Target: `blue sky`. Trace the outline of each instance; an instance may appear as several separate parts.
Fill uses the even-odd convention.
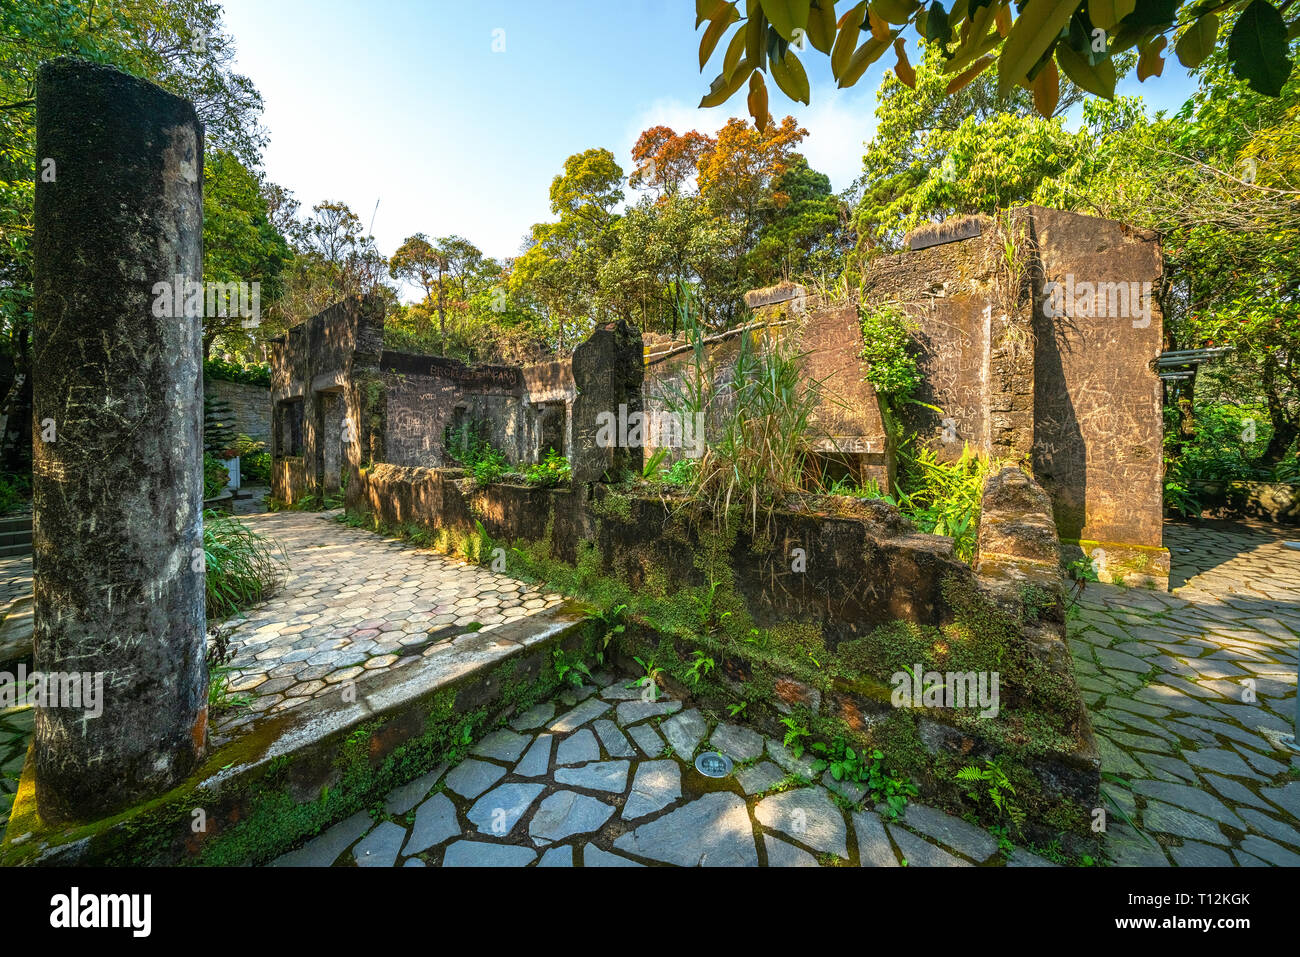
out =
[[[224,0],[226,26],[236,39],[238,69],[252,78],[266,101],[264,121],[272,137],[264,158],[269,177],[293,190],[305,209],[327,198],[346,201],[372,229],[386,255],[411,233],[465,235],[492,256],[515,255],[531,223],[549,218],[548,186],[568,155],[593,147],[607,147],[630,173],[630,149],[640,131],[656,123],[714,133],[730,115],[745,115],[743,91],[723,106],[703,111],[696,107],[717,66],[699,72],[692,0]],[[813,167],[829,174],[837,191],[849,185],[859,172],[863,147],[874,129],[875,90],[894,57],[886,55],[850,90],[836,91],[825,57],[812,51],[804,59],[812,84],[812,106],[791,103],[771,85],[771,112],[779,118],[790,112],[810,132],[803,149]],[[1134,78],[1121,83],[1121,93],[1142,93],[1152,108],[1176,108],[1193,87],[1171,56],[1163,76],[1139,86]]]

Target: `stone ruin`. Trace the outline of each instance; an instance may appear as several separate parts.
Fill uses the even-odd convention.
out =
[[[886,741],[900,712],[881,697],[895,625],[940,644],[939,628],[1010,643],[1021,661],[1007,712],[1024,707],[1053,720],[1053,737],[1017,744],[1008,722],[978,728],[941,713],[916,716],[910,726],[919,758],[935,765],[1002,753],[1030,754],[1044,793],[1039,828],[1086,831],[1086,810],[1096,805],[1100,761],[1064,643],[1058,540],[1106,555],[1101,569],[1158,583],[1169,566],[1160,544],[1160,394],[1150,363],[1160,346],[1160,317],[1147,292],[1160,276],[1155,238],[1106,221],[1033,207],[912,236],[911,251],[875,261],[864,278],[865,301],[898,303],[915,321],[926,377],[924,397],[944,412],[908,423],[941,453],[961,443],[1032,469],[1003,468],[988,480],[974,568],[954,559],[951,539],[917,533],[892,507],[869,501],[837,512],[777,511],[766,528],[720,534],[690,510],[669,511],[655,496],[621,494],[611,481],[639,468],[649,447],[599,441],[602,420],[663,408],[666,381],[682,372],[677,346],[651,343],[623,323],[598,329],[569,359],[525,367],[477,366],[383,349],[383,302],[377,297],[344,300],[292,330],[274,350],[272,382],[273,495],[284,501],[345,490],[348,507],[386,525],[419,525],[452,537],[522,543],[538,560],[583,565],[630,589],[671,599],[725,579],[732,612],[783,637],[770,657],[732,647],[718,663],[722,696],[767,688],[752,720],[770,733],[783,713]],[[227,786],[223,753],[207,754],[203,585],[192,556],[201,539],[201,385],[198,317],[156,317],[140,276],[195,280],[200,273],[202,130],[190,105],[144,82],[92,65],[57,60],[40,71],[38,152],[58,158],[59,180],[37,188],[35,414],[56,420],[59,439],[37,445],[34,464],[35,668],[103,674],[112,704],[91,728],[56,706],[38,710],[31,772],[26,774],[14,818],[58,828],[73,857],[90,837],[77,823],[101,819],[190,779],[164,813],[184,817],[192,788],[211,791],[226,827],[250,813],[255,792]],[[894,456],[875,397],[862,381],[856,304],[824,304],[790,287],[749,297],[761,322],[796,321],[811,374],[829,383],[839,399],[818,410],[818,452],[864,477],[887,483]],[[571,487],[475,486],[447,464],[446,441],[471,424],[515,462],[536,462],[552,449],[575,463]],[[352,729],[374,719],[368,703],[306,717],[324,731],[302,747],[322,769]],[[246,777],[274,776],[293,734],[266,745],[238,771]],[[402,742],[433,704],[427,686],[405,688]],[[791,656],[808,649],[854,665],[846,682]],[[746,331],[718,337],[710,353],[725,378],[727,352]],[[620,655],[662,640],[637,624]],[[468,708],[498,686],[489,681],[457,690]],[[7,835],[5,851],[21,859],[37,842]],[[791,549],[806,551],[807,573],[789,574]],[[600,638],[559,625],[555,633],[572,643]],[[112,853],[130,853],[129,827],[115,833]],[[545,667],[550,649],[536,647],[527,674]],[[952,784],[921,769],[926,793]],[[314,788],[298,788],[293,801],[317,801]],[[100,303],[121,304],[107,324]]]
[[[1087,555],[1102,580],[1167,588],[1169,556],[1161,541],[1163,466],[1160,380],[1151,366],[1162,345],[1162,315],[1155,297],[1162,270],[1157,237],[1112,221],[1035,206],[1009,211],[1001,220],[975,216],[913,234],[909,251],[872,260],[862,277],[862,307],[895,304],[911,319],[924,379],[916,403],[905,408],[903,426],[942,458],[953,459],[966,447],[1000,461],[1026,465],[1048,493],[1067,558]],[[598,413],[663,415],[673,383],[680,383],[692,360],[689,345],[660,336],[639,337],[624,325],[599,330],[569,359],[522,367],[470,366],[451,360],[382,350],[382,310],[377,302],[353,301],[338,304],[296,329],[273,355],[275,495],[289,502],[310,489],[337,490],[344,463],[434,467],[448,465],[443,436],[470,421],[514,462],[537,463],[549,448],[569,457],[581,482],[637,464],[660,444],[664,430],[648,426],[635,460],[596,442]],[[759,324],[795,327],[809,376],[822,382],[830,398],[817,410],[815,449],[829,469],[890,489],[897,457],[874,390],[863,378],[858,302],[824,304],[801,287],[787,285],[751,292],[746,299]],[[749,327],[709,337],[708,359],[718,378],[727,379],[742,337],[758,333]],[[575,384],[575,368],[597,400],[588,403]],[[642,370],[626,366],[640,353]],[[610,403],[611,388],[626,401]]]

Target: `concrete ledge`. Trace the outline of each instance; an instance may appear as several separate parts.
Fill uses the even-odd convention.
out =
[[[165,865],[188,864],[247,865],[264,863],[293,847],[297,842],[373,803],[394,787],[458,755],[500,719],[551,694],[560,684],[551,660],[555,649],[588,657],[596,639],[585,605],[568,601],[548,611],[501,626],[491,632],[466,634],[404,668],[379,671],[356,682],[354,700],[317,700],[254,722],[228,743],[209,753],[198,771],[173,791],[104,820],[54,828],[46,826],[37,813],[31,760],[26,763],[7,830],[0,845],[0,865]]]
[[[1100,582],[1167,591],[1169,586],[1170,554],[1167,548],[1085,540],[1061,540],[1062,561],[1069,564],[1086,557],[1094,564]]]

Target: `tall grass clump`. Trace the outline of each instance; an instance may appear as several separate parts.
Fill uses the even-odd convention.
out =
[[[686,491],[709,504],[716,515],[726,516],[734,506],[740,506],[757,532],[760,514],[769,515],[785,496],[802,490],[813,445],[813,416],[823,398],[822,383],[806,375],[803,354],[794,345],[798,335],[786,335],[771,328],[742,333],[731,382],[721,384],[709,360],[702,327],[688,307],[681,316],[692,356],[681,383],[666,385],[666,404],[687,429],[702,421],[706,431],[702,454],[683,475]]]
[[[206,574],[206,601],[207,617],[211,620],[222,621],[237,612],[270,596],[279,584],[286,559],[283,547],[253,531],[248,525],[233,516],[209,510],[204,513],[203,531]]]

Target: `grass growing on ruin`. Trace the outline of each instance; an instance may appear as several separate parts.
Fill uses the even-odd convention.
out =
[[[281,572],[286,560],[282,546],[256,533],[236,517],[208,510],[204,516],[203,531],[207,617],[211,620],[224,620],[240,610],[267,598],[279,584]]]
[[[813,424],[816,411],[827,398],[822,382],[806,376],[805,355],[794,347],[794,337],[766,329],[742,336],[730,384],[720,384],[708,357],[704,331],[691,309],[681,316],[692,356],[682,385],[666,383],[666,405],[681,423],[707,422],[711,433],[701,456],[674,476],[690,496],[708,503],[715,515],[729,516],[733,506],[740,505],[755,530],[761,515],[768,516],[786,495],[804,490],[807,467],[813,452]]]

